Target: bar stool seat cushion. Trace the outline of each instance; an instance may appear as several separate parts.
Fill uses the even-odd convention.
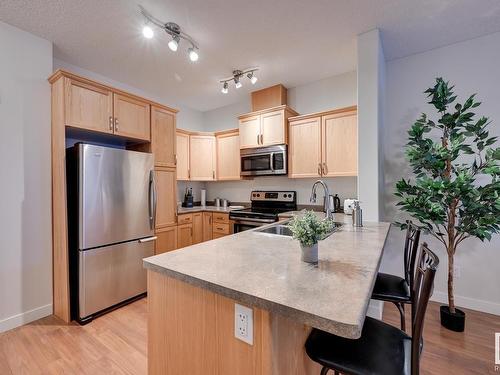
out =
[[[383,273],[378,273],[377,276],[372,295],[372,299],[396,302],[409,303],[411,300],[409,287],[405,279],[395,275]]]
[[[367,317],[364,323],[361,338],[356,340],[339,337],[317,329],[312,330],[305,344],[306,352],[312,360],[324,366],[346,374],[355,374],[406,375],[411,373],[411,338],[399,329],[373,318]]]

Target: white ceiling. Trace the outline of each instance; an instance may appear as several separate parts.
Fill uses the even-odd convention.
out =
[[[500,0],[231,0],[44,0],[0,0],[0,20],[52,41],[56,58],[139,88],[156,96],[203,111],[234,103],[247,96],[250,91],[277,83],[292,87],[356,69],[356,35],[374,28],[381,30],[385,56],[389,60],[490,33],[500,31]],[[138,1],[160,20],[176,22],[200,44],[200,60],[195,64],[186,59],[186,45],[181,45],[177,53],[172,53],[167,46],[168,38],[158,31],[154,40],[145,40],[141,33],[143,21],[137,6]],[[227,95],[221,94],[218,80],[228,76],[233,69],[260,66],[259,81],[253,88],[247,79],[238,91],[232,87]]]

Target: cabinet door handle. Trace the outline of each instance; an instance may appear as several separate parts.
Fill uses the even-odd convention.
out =
[[[257,143],[260,144],[260,136],[261,135],[257,134]]]
[[[118,118],[115,117],[115,122],[114,120],[115,124],[115,131],[118,131],[119,127],[118,126]]]
[[[260,144],[263,145],[263,134],[260,134]]]
[[[213,178],[215,181],[215,171],[213,171]]]
[[[320,175],[321,177],[322,173],[321,163],[318,163],[318,175]]]
[[[109,130],[113,130],[113,117],[111,116],[109,116]]]
[[[190,179],[190,169],[188,169],[188,179]]]
[[[174,154],[174,159],[175,161],[174,162],[176,166],[177,164],[177,154]]]
[[[326,163],[323,163],[323,172],[326,176],[328,173],[328,168]]]

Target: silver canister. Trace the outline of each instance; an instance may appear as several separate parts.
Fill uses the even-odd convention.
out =
[[[220,198],[215,198],[214,203],[214,204],[218,209],[220,206]]]
[[[354,204],[352,215],[352,220],[354,228],[355,227],[361,227],[363,226],[362,217],[362,210],[360,206],[359,201],[355,201]]]

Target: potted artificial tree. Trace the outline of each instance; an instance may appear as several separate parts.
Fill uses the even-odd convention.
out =
[[[314,264],[318,262],[318,241],[323,239],[327,233],[331,231],[334,225],[332,220],[327,218],[321,219],[312,211],[305,210],[300,216],[293,216],[288,225],[288,227],[291,231],[294,239],[296,239],[300,242],[301,248],[301,259],[305,262]]]
[[[485,117],[476,118],[474,111],[480,104],[472,94],[463,104],[455,103],[456,97],[451,86],[441,78],[437,78],[435,86],[425,91],[438,113],[438,120],[433,122],[425,113],[414,123],[409,131],[409,141],[406,146],[406,156],[415,176],[414,181],[402,179],[396,183],[396,194],[399,198],[398,206],[415,218],[423,229],[442,243],[446,250],[448,259],[448,306],[441,306],[441,324],[446,328],[460,332],[464,330],[465,313],[455,307],[453,282],[454,278],[454,256],[458,248],[466,238],[475,237],[482,241],[491,239],[492,234],[499,232],[500,218],[500,147],[494,147],[497,137],[490,137],[487,129],[490,121]]]

